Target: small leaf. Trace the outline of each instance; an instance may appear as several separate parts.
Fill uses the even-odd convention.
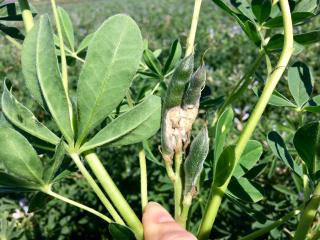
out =
[[[291,156],[282,138],[277,132],[273,131],[268,134],[268,143],[274,155],[284,162],[283,163],[300,176],[301,176],[302,172],[301,168],[298,166]]]
[[[9,91],[7,87],[6,80],[3,86],[2,103],[1,101],[2,106],[2,110],[7,119],[13,124],[17,127],[30,134],[42,140],[50,143],[55,145],[59,142],[59,138],[46,127],[36,119],[32,112],[19,102],[15,98]]]
[[[310,174],[313,174],[318,170],[317,165],[317,156],[319,152],[320,144],[320,133],[319,129],[320,127],[320,123],[318,122],[312,122],[314,123],[309,123],[305,125],[298,129],[294,136],[293,142],[296,149],[299,155],[306,165]]]
[[[16,177],[0,171],[0,192],[12,192],[31,191],[35,191],[39,190],[40,186],[40,185],[26,180],[24,179],[20,179]]]
[[[308,45],[320,42],[320,30],[318,30],[314,31],[305,33],[298,34],[294,36],[294,40],[298,43],[302,45]]]
[[[67,40],[69,48],[73,51],[74,51],[74,46],[75,42],[74,37],[74,32],[73,27],[70,16],[68,14],[63,8],[59,7],[58,8],[58,14],[61,26],[61,28],[63,36],[64,39]]]
[[[53,31],[48,15],[40,17],[39,31],[37,35],[37,39],[36,60],[38,80],[39,80],[41,91],[52,116],[65,138],[69,142],[73,142],[73,132],[71,124],[69,109],[68,104],[68,97],[66,93],[62,82],[58,64],[57,57],[55,53],[54,36]]]
[[[209,142],[208,131],[206,127],[204,127],[198,134],[194,139],[191,144],[189,153],[184,163],[185,184],[184,189],[184,195],[186,195],[190,192],[192,192],[193,188],[197,185],[199,178],[203,169],[203,165],[209,151]]]
[[[81,42],[76,52],[78,54],[85,50],[86,49],[87,49],[94,35],[94,33],[91,33],[87,35]]]
[[[252,168],[254,167],[254,166],[260,158],[262,154],[263,150],[262,146],[258,141],[250,140],[244,150],[239,161],[239,162],[235,168],[233,176],[237,178],[241,177]]]
[[[214,178],[213,184],[218,187],[222,186],[227,180],[230,176],[232,172],[235,165],[235,147],[236,146],[233,145],[226,147],[220,156],[216,166],[216,172]]]
[[[270,0],[252,0],[251,7],[252,5],[252,10],[255,16],[260,23],[265,22],[263,21],[267,20],[270,15],[272,7],[272,1]]]
[[[0,160],[4,164],[5,168],[9,173],[14,175],[31,181],[38,184],[42,184],[43,183],[42,179],[43,169],[42,163],[37,154],[28,141],[22,135],[11,128],[1,127],[0,130],[0,147],[1,145],[0,154]]]
[[[163,69],[163,73],[164,75],[171,71],[174,68],[181,58],[182,54],[182,49],[179,39],[175,40],[171,46],[168,58]]]
[[[233,111],[231,108],[227,108],[221,115],[217,122],[215,131],[214,148],[214,158],[213,163],[214,173],[212,174],[215,174],[217,163],[220,156],[223,151],[225,144],[227,136],[232,127],[234,115]]]
[[[246,202],[251,202],[255,203],[262,200],[264,198],[263,193],[263,188],[257,184],[245,178],[241,178],[237,179],[232,179],[229,185],[228,184],[228,189],[232,194],[233,196]]]
[[[301,107],[309,100],[313,91],[313,86],[314,82],[311,70],[309,68],[305,63],[301,62],[296,62],[289,68],[288,73],[288,79],[289,89],[298,106]]]
[[[129,228],[125,226],[115,223],[110,223],[108,228],[111,235],[114,240],[134,240],[136,239],[134,234],[132,230]]]
[[[302,0],[298,2],[294,9],[294,12],[312,12],[317,8],[319,3],[318,2],[320,1],[316,0]]]
[[[313,17],[315,17],[316,16],[312,13],[308,12],[295,12],[293,13],[292,14],[292,19],[293,25],[296,25],[301,24]],[[263,26],[265,27],[272,28],[279,28],[283,27],[283,17],[281,16],[277,16],[279,17],[276,17],[267,21]]]
[[[77,96],[79,116],[78,131],[78,142],[80,144],[84,140],[88,133],[104,119],[117,107],[124,97],[131,83],[132,79],[138,68],[142,54],[143,43],[140,30],[136,23],[129,16],[120,14],[108,18],[96,32],[90,42],[85,63],[83,66],[78,83]]]
[[[155,73],[159,76],[161,77],[162,75],[162,68],[161,64],[158,59],[154,56],[153,52],[148,49],[145,49],[143,55],[143,57],[144,61],[149,68],[149,69]]]
[[[46,167],[44,171],[44,180],[46,183],[50,183],[55,177],[61,165],[65,155],[65,152],[64,141],[61,139],[59,144],[57,145],[55,153],[53,157]]]
[[[283,95],[277,91],[275,90],[272,95],[269,101],[269,104],[274,106],[285,107],[291,107],[295,108],[297,106],[294,104]]]
[[[118,146],[131,144],[135,143],[140,142],[149,138],[155,134],[160,127],[161,111],[161,98],[154,96],[150,96],[144,101],[133,108],[119,117],[109,124],[99,132],[90,140],[81,147],[81,151],[86,151],[106,144],[110,144],[113,146]]]

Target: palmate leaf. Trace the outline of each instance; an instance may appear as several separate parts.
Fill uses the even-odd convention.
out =
[[[82,151],[86,151],[106,144],[109,144],[113,146],[118,146],[131,144],[135,143],[140,142],[149,138],[155,134],[160,127],[161,111],[161,98],[154,96],[150,96],[143,102],[139,104],[113,121],[99,132],[90,140],[84,144],[81,148]]]
[[[36,119],[32,112],[19,102],[15,98],[8,89],[5,80],[3,87],[3,91],[1,104],[2,110],[7,119],[13,124],[17,127],[30,134],[42,140],[50,143],[55,145],[59,142],[59,138],[46,127]]]
[[[42,184],[43,167],[42,163],[37,154],[28,141],[18,132],[11,128],[5,127],[0,127],[0,160],[3,164],[7,172],[17,177],[25,179],[37,184]]]
[[[79,78],[77,94],[79,116],[78,133],[79,136],[78,141],[79,145],[91,130],[98,124],[120,103],[129,87],[133,77],[138,68],[143,50],[143,43],[140,30],[136,23],[128,16],[119,14],[111,17],[105,21],[102,25],[95,33],[89,45],[86,60]]]

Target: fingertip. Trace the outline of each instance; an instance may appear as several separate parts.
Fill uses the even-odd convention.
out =
[[[165,209],[159,204],[155,202],[149,202],[144,211],[143,218],[143,223],[145,224],[156,223],[154,224],[170,222],[174,222],[174,220],[170,214],[168,213],[166,209]]]

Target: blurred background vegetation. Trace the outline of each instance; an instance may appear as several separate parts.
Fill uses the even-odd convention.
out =
[[[255,180],[264,193],[264,199],[258,203],[244,202],[240,204],[226,199],[221,207],[214,231],[214,239],[234,239],[281,216],[297,205],[301,196],[297,194],[289,173],[282,163],[274,160],[266,143],[266,133],[274,128],[281,132],[285,131],[295,124],[296,118],[295,112],[283,108],[279,109],[269,106],[253,138],[263,143],[264,153],[261,161],[266,164]],[[158,59],[166,57],[172,43],[178,37],[184,47],[192,15],[193,0],[64,0],[57,3],[68,11],[73,21],[78,44],[88,34],[94,32],[105,19],[116,13],[126,13],[136,20],[151,50],[163,49]],[[208,73],[208,79],[205,94],[213,99],[227,94],[235,83],[242,77],[246,69],[257,57],[256,47],[250,42],[237,24],[222,12],[209,0],[204,0],[196,41],[196,56],[198,65],[203,54],[207,50],[204,58]],[[27,210],[31,195],[25,194],[0,194],[0,239],[58,239],[109,239],[107,225],[99,219],[73,207],[54,200],[38,212],[29,214]],[[141,143],[130,147],[100,149],[99,153],[118,186],[135,210],[141,216],[140,203],[138,151],[142,148]],[[0,41],[0,80],[7,78],[12,82],[15,95],[28,106],[37,111],[37,106],[28,96],[21,72],[20,51],[2,37]],[[172,210],[173,202],[171,185],[162,166],[158,150],[159,136],[155,136],[150,142],[151,150],[158,160],[148,161],[149,200],[161,202],[167,209]],[[59,193],[103,211],[102,206],[81,175],[74,173],[56,187]],[[236,118],[232,141],[236,138],[257,99],[253,92],[249,89],[235,105]],[[320,43],[316,43],[292,59],[303,61],[313,68],[316,82],[315,95],[319,94],[320,66],[319,62],[320,50]],[[193,220],[190,224],[191,230],[196,231],[208,195],[210,179],[205,176],[203,186],[192,208]],[[273,230],[270,239],[290,239],[288,232],[295,227],[296,222],[293,218],[284,227],[287,231]],[[51,12],[48,0],[32,1],[39,14]],[[82,63],[74,63],[70,69],[70,79],[75,86]],[[137,79],[134,84],[141,86],[137,81],[141,81],[150,88],[156,84],[155,79]],[[289,91],[285,76],[279,84],[278,90],[285,94]],[[320,19],[316,18],[306,26],[311,29],[320,28]],[[255,83],[264,76],[264,64],[256,75]],[[203,110],[201,116],[205,118],[208,113]],[[209,155],[207,160],[208,164],[211,160]]]

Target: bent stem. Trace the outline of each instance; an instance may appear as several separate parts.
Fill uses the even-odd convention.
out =
[[[318,210],[320,203],[320,183],[318,183],[309,202],[306,206],[300,218],[299,223],[294,236],[294,240],[306,239],[306,237],[311,227]]]
[[[124,221],[122,219],[114,208],[110,202],[106,197],[100,188],[96,183],[90,174],[81,161],[78,154],[70,154],[71,157],[77,166],[78,168],[89,184],[98,197],[106,208],[117,224],[125,225]]]
[[[195,0],[192,21],[189,35],[187,40],[186,51],[185,55],[186,57],[192,54],[194,50],[194,44],[197,28],[200,11],[202,2],[202,0]]]
[[[132,230],[138,240],[143,240],[143,228],[142,224],[139,219],[126,200],[123,196],[114,182],[96,154],[94,153],[88,153],[84,156],[93,172],[95,174],[103,188],[125,221]]]
[[[139,153],[140,174],[140,179],[141,195],[141,199],[142,213],[148,202],[148,198],[147,179],[147,170],[145,152],[143,148],[142,148]]]
[[[288,0],[280,0],[280,6],[283,14],[284,30],[284,46],[279,60],[272,74],[268,77],[263,91],[245,127],[240,136],[235,149],[235,167],[237,164],[242,154],[258,123],[278,82],[283,74],[289,62],[293,51],[293,29],[290,8]],[[198,239],[203,240],[208,239],[224,194],[230,181],[231,177],[233,174],[234,168],[228,179],[221,187],[215,187],[213,186],[203,219],[198,232]]]
[[[293,217],[299,214],[304,206],[304,204],[302,204],[296,209],[295,209],[287,214],[276,221],[268,225],[263,228],[253,232],[245,236],[240,238],[240,240],[252,240],[256,239],[261,236],[280,226],[286,222]]]
[[[19,5],[22,13],[23,23],[24,21],[25,30],[27,33],[31,30],[34,24],[32,12],[31,13],[30,7],[28,1],[29,0],[19,0]]]
[[[60,195],[50,190],[46,191],[43,192],[51,196],[67,203],[77,207],[93,214],[109,223],[113,222],[114,221],[105,215],[99,212],[94,209],[84,205],[75,201]]]

